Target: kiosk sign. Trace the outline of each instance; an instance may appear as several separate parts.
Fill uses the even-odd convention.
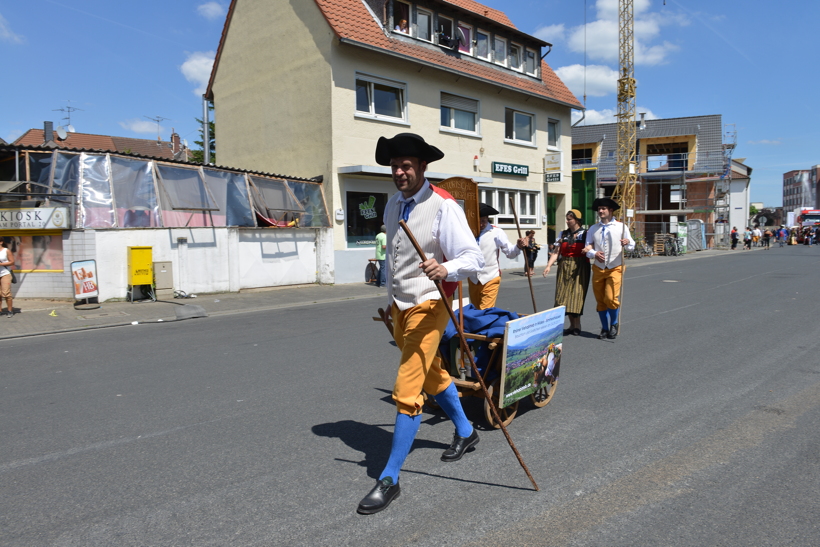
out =
[[[525,165],[521,165],[498,162],[492,162],[492,174],[504,174],[522,176],[529,176],[529,167]]]
[[[40,207],[38,208],[26,208],[6,209],[0,210],[0,229],[6,230],[13,229],[70,229],[69,222],[68,208],[64,207]]]

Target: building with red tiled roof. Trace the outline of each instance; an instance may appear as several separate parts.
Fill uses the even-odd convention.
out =
[[[378,138],[404,132],[416,132],[445,152],[445,158],[430,166],[426,176],[433,182],[456,174],[478,181],[482,200],[503,212],[493,221],[516,235],[508,198],[513,197],[521,222],[543,241],[571,206],[571,110],[584,108],[544,60],[552,45],[519,30],[504,13],[471,0],[316,0],[303,2],[231,0],[206,95],[215,105],[220,163],[244,168],[311,174],[324,170],[324,192],[336,219],[333,234],[336,283],[358,280],[379,228],[384,204],[395,191],[388,169],[375,164],[374,151]]]
[[[60,139],[59,134],[50,127],[42,129],[30,129],[11,144],[18,146],[103,151],[134,154],[162,159],[190,161],[191,157],[191,150],[181,144],[179,135],[173,132],[170,141],[166,141],[81,133],[67,133],[65,139]],[[45,138],[46,132],[50,133],[50,138]]]

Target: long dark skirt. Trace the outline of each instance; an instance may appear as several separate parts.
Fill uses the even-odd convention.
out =
[[[558,263],[555,302],[555,306],[566,306],[566,313],[582,315],[590,279],[590,265],[588,259],[584,257],[560,257]]]

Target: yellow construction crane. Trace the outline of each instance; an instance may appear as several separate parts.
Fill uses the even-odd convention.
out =
[[[617,117],[618,121],[616,163],[616,172],[617,182],[612,198],[620,204],[618,217],[634,235],[634,223],[636,199],[637,170],[636,159],[636,82],[634,76],[634,19],[633,0],[619,0],[619,52],[618,109]]]

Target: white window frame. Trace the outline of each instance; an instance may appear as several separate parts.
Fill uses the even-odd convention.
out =
[[[540,222],[541,192],[511,188],[493,188],[480,187],[480,202],[489,204],[498,210],[499,214],[489,218],[491,223],[498,226],[511,228],[515,226],[515,218],[509,204],[509,196],[514,195],[513,199],[520,224],[528,227],[541,228]]]
[[[481,137],[480,130],[480,101],[474,98],[457,95],[445,91],[441,91],[440,96],[440,108],[451,108],[450,119],[450,126],[440,125],[440,131],[442,132]],[[461,110],[475,114],[475,130],[471,131],[457,128],[454,126],[455,120],[453,109]],[[468,102],[475,102],[474,109],[470,108],[473,106]],[[457,103],[462,100],[461,104]]]
[[[401,0],[394,0],[393,5],[393,28],[390,30],[395,33],[400,34],[407,36],[412,36],[412,20],[413,6],[408,2]],[[396,26],[398,26],[399,22],[396,17],[396,10],[395,8],[396,4],[403,4],[407,6],[407,17],[408,29],[406,33],[400,31],[395,29]]]
[[[493,36],[493,44],[492,52],[493,62],[502,66],[508,66],[508,59],[507,52],[508,43],[506,39],[498,36]],[[499,42],[503,43],[504,58],[501,60],[498,59],[496,54],[498,50],[497,43]]]
[[[537,76],[539,67],[539,53],[529,48],[525,48],[524,53],[524,69],[525,73],[533,76]],[[527,55],[532,54],[534,61],[534,71],[532,72],[527,71]]]
[[[513,70],[519,72],[523,72],[524,70],[523,64],[524,58],[524,47],[520,44],[509,42],[508,59],[508,66]],[[518,50],[518,57],[519,61],[518,66],[512,66],[512,53],[514,47]]]
[[[450,22],[451,30],[451,34],[450,39],[454,39],[453,33],[456,28],[456,24],[454,19],[441,15],[437,15],[435,22],[436,22],[436,28],[434,32],[435,36],[436,36],[435,43],[444,47],[448,47],[440,42],[440,34],[439,36],[440,28],[440,24],[441,20],[446,20]]]
[[[537,131],[536,127],[536,116],[534,113],[518,110],[514,108],[505,107],[504,120],[505,120],[504,141],[505,143],[514,144],[532,147],[537,147],[536,140]],[[523,140],[516,138],[518,135],[513,135],[513,138],[508,138],[506,125],[507,117],[507,111],[512,111],[513,115],[513,133],[515,129],[515,113],[531,117],[532,122],[531,125],[531,140]]]
[[[410,125],[408,111],[407,84],[402,82],[383,78],[356,71],[354,82],[354,117],[382,121],[404,125]],[[373,100],[373,84],[379,84],[395,88],[401,91],[401,103],[402,117],[398,118],[376,113]],[[369,112],[358,111],[356,101],[356,87],[359,80],[368,82],[369,86],[368,96],[369,98]]]
[[[474,44],[474,50],[476,58],[481,59],[487,61],[491,61],[493,53],[492,44],[492,37],[490,33],[486,31],[479,29],[475,29]],[[485,36],[487,40],[487,57],[482,57],[478,55],[478,50],[477,46],[478,42],[478,34],[481,34]]]
[[[475,52],[473,41],[476,31],[474,26],[460,21],[456,25],[457,29],[463,27],[470,30],[470,37],[467,43],[468,51],[462,51],[460,43],[457,49],[460,53],[468,55],[473,56]]]
[[[561,121],[549,118],[547,126],[547,150],[555,150],[557,151],[561,149],[561,141],[560,122]],[[549,128],[553,123],[555,127],[555,144],[551,144],[549,140]]]
[[[414,37],[420,40],[431,43],[435,43],[434,15],[431,11],[417,7],[415,11],[414,33]],[[429,26],[428,28],[429,38],[423,38],[419,36],[418,29],[418,17],[420,13],[426,14],[428,16]]]

